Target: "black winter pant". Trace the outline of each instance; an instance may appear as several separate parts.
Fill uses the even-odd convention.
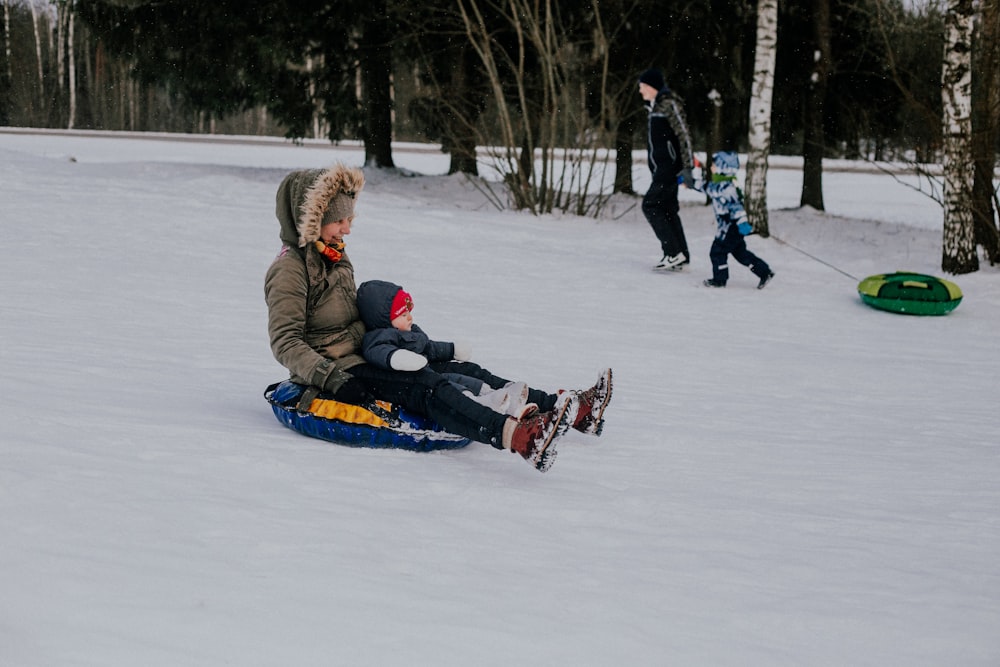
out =
[[[689,261],[690,255],[686,239],[679,213],[678,190],[679,186],[675,179],[671,179],[666,182],[654,181],[650,186],[642,201],[642,211],[661,244],[661,248],[665,255],[673,256],[681,253]]]
[[[476,364],[469,362],[442,362],[431,364],[418,372],[407,372],[382,369],[367,363],[350,368],[348,372],[366,385],[370,393],[376,398],[397,404],[410,411],[433,419],[444,431],[502,448],[502,430],[508,416],[496,412],[471,399],[439,371],[455,372],[478,378],[495,389],[504,386],[508,381],[493,375]],[[542,411],[551,410],[557,397],[537,390],[529,390],[529,400],[538,403]]]
[[[769,265],[753,253],[747,249],[745,238],[734,223],[729,227],[723,239],[715,238],[710,250],[710,257],[713,268],[713,280],[717,283],[725,284],[729,279],[728,263],[727,259],[730,254],[740,263],[748,267],[758,278],[762,278],[770,273]]]

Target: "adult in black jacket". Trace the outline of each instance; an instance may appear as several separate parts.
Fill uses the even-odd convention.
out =
[[[693,173],[694,161],[690,135],[684,116],[682,102],[667,86],[659,69],[648,69],[639,76],[639,93],[647,105],[648,115],[647,141],[648,145],[648,162],[653,180],[643,200],[642,210],[660,243],[664,258],[653,268],[659,270],[679,270],[691,260],[679,212],[678,191],[680,180],[688,187],[694,187]]]

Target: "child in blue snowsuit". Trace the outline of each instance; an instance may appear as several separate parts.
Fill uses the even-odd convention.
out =
[[[736,260],[749,268],[760,279],[757,288],[762,289],[775,275],[766,262],[748,250],[744,237],[753,231],[742,202],[742,195],[735,182],[739,164],[738,155],[732,151],[720,151],[713,154],[711,167],[712,175],[710,180],[704,187],[705,193],[710,197],[717,224],[717,232],[710,250],[710,257],[713,268],[713,277],[704,281],[705,285],[711,287],[725,287],[729,277],[727,257],[731,255]]]

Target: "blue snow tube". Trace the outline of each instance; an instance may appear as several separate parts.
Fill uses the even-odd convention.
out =
[[[455,449],[470,444],[470,439],[443,431],[432,420],[411,413],[398,406],[379,401],[369,406],[356,406],[331,399],[320,393],[313,397],[306,393],[309,387],[287,380],[267,386],[264,395],[271,405],[276,418],[285,426],[304,435],[347,446],[377,448],[390,448],[424,452],[441,449]]]

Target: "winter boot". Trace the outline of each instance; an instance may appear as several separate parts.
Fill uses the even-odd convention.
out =
[[[569,392],[577,395],[580,405],[576,417],[572,425],[574,429],[584,433],[600,435],[604,426],[603,414],[610,401],[613,387],[612,380],[612,368],[603,370],[596,384],[588,390]]]
[[[770,281],[775,275],[773,271],[769,271],[766,275],[760,276],[760,280],[758,284],[757,289],[763,289]]]
[[[559,398],[554,409],[546,413],[535,413],[516,423],[510,436],[510,450],[519,454],[541,472],[547,471],[553,463],[556,455],[555,442],[565,434],[578,412],[579,402],[575,396],[568,392]]]
[[[707,279],[703,281],[703,284],[708,287],[719,288],[724,288],[727,284],[713,278],[711,279]]]

